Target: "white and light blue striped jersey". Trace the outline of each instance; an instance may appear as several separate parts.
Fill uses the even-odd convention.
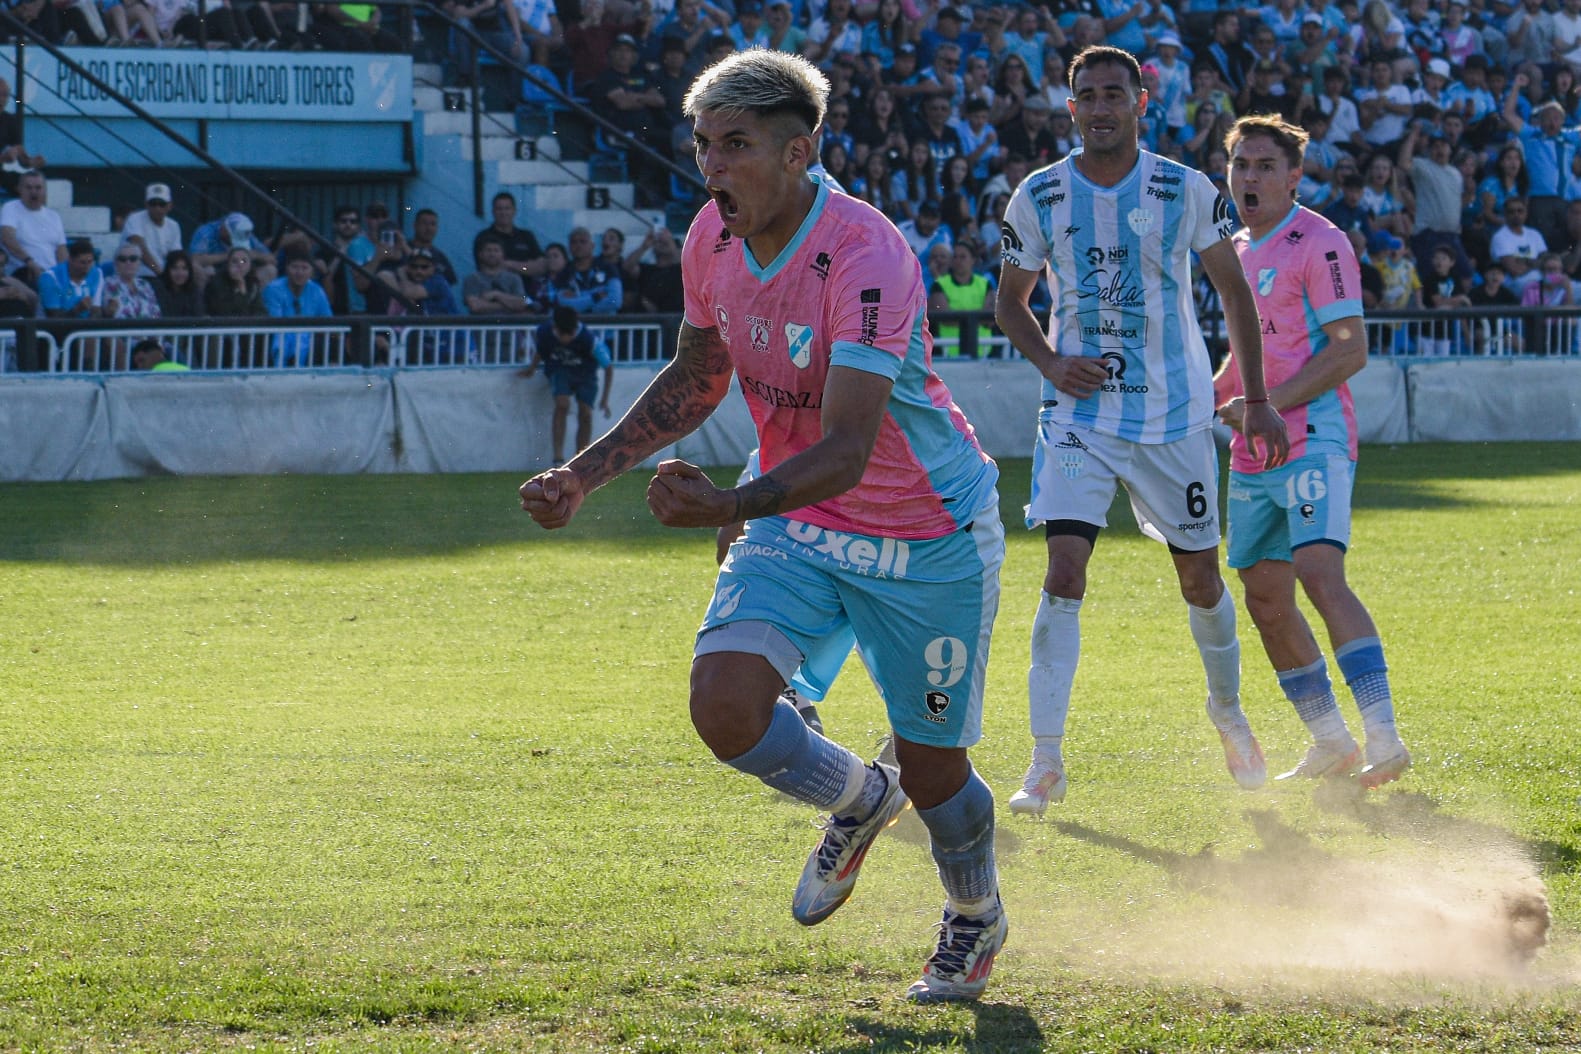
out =
[[[1143,149],[1134,170],[1114,187],[1101,187],[1082,176],[1070,156],[1029,175],[1015,190],[1003,224],[1003,260],[1027,272],[1045,268],[1053,303],[1048,338],[1058,354],[1105,358],[1110,380],[1091,398],[1078,400],[1043,381],[1044,417],[1054,423],[1075,424],[1136,443],[1167,443],[1210,426],[1214,410],[1210,360],[1195,312],[1190,257],[1229,237],[1236,227],[1228,203],[1202,173]]]

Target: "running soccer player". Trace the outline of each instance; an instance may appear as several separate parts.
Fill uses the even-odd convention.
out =
[[[830,88],[824,75],[800,56],[754,48],[730,56],[701,74],[686,96],[699,166],[711,197],[694,220],[683,251],[685,310],[676,355],[610,432],[566,463],[522,484],[522,507],[547,529],[565,526],[591,491],[697,428],[725,398],[734,368],[757,430],[763,474],[746,485],[722,490],[690,463],[665,460],[648,486],[648,507],[668,527],[715,527],[745,519],[747,531],[725,560],[695,645],[690,700],[692,720],[705,744],[725,763],[832,814],[791,899],[793,917],[807,926],[826,920],[849,897],[868,849],[910,798],[927,829],[947,902],[934,949],[908,995],[919,1002],[978,997],[1009,929],[997,890],[993,794],[971,766],[967,748],[980,738],[983,684],[1004,549],[996,488],[998,471],[933,371],[920,265],[894,226],[864,201],[831,192],[808,173]],[[871,763],[812,731],[778,695],[811,647],[848,623],[854,632],[894,729],[899,768]]]
[[[1218,567],[1217,452],[1212,438],[1213,384],[1208,354],[1192,301],[1191,254],[1196,251],[1223,304],[1227,325],[1238,346],[1247,399],[1246,433],[1260,443],[1267,467],[1281,464],[1289,447],[1282,420],[1269,406],[1263,383],[1257,314],[1228,238],[1233,228],[1228,205],[1203,174],[1138,148],[1138,123],[1149,105],[1135,57],[1114,47],[1094,46],[1081,51],[1068,67],[1072,97],[1067,103],[1082,137],[1083,150],[1026,177],[1014,192],[1003,223],[1003,264],[996,318],[1002,330],[1044,376],[1028,526],[1044,525],[1049,566],[1033,628],[1028,686],[1033,758],[1022,787],[1008,802],[1015,813],[1039,816],[1067,791],[1063,739],[1080,649],[1079,617],[1093,548],[1119,484],[1124,484],[1141,530],[1169,547],[1207,679],[1209,719],[1219,732],[1230,773],[1242,787],[1257,788],[1267,779],[1262,752],[1241,708],[1239,651],[1234,606]],[[1046,336],[1028,304],[1041,273],[1046,273],[1054,305]]]
[[[1249,452],[1243,435],[1232,438],[1228,503],[1228,563],[1240,573],[1247,606],[1282,688],[1314,738],[1304,760],[1278,778],[1358,776],[1360,784],[1373,789],[1398,778],[1410,764],[1410,755],[1398,734],[1383,649],[1374,621],[1346,581],[1345,567],[1358,436],[1348,378],[1364,367],[1367,355],[1358,263],[1348,237],[1329,221],[1295,202],[1307,132],[1275,116],[1248,116],[1237,121],[1226,138],[1231,192],[1245,226],[1232,241],[1262,319],[1269,403],[1284,416],[1292,440],[1289,463],[1271,471]],[[1337,663],[1359,709],[1366,734],[1364,757],[1337,705],[1323,653],[1295,600],[1298,581],[1325,625]],[[1241,386],[1228,362],[1215,383],[1223,420],[1238,425],[1246,407]],[[1240,354],[1232,338],[1232,359]]]

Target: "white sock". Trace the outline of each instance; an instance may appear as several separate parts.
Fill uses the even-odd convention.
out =
[[[1053,597],[1044,590],[1034,620],[1031,644],[1031,663],[1028,676],[1030,728],[1035,740],[1062,738],[1065,732],[1073,682],[1080,655],[1079,599]]]
[[[1201,608],[1188,604],[1189,625],[1205,669],[1209,696],[1222,705],[1238,702],[1240,682],[1240,647],[1236,632],[1236,616],[1235,607],[1227,586],[1212,608]]]

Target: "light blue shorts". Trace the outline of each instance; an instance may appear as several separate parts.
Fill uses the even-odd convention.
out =
[[[842,533],[782,517],[752,519],[721,565],[714,596],[697,637],[696,655],[744,651],[765,656],[788,682],[798,665],[826,640],[849,629],[860,646],[860,655],[885,703],[892,728],[906,740],[939,747],[968,747],[980,740],[984,679],[999,596],[999,571],[1005,551],[996,497],[966,527],[938,539],[906,540]]]
[[[1343,455],[1316,454],[1302,457],[1279,468],[1259,473],[1231,472],[1228,493],[1228,565],[1233,568],[1245,568],[1263,560],[1291,561],[1294,550],[1315,543],[1330,543],[1345,551],[1349,545],[1354,463]]]

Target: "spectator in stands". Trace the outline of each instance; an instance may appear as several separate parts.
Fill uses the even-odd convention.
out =
[[[1522,306],[1568,307],[1577,303],[1572,282],[1564,270],[1562,259],[1557,253],[1545,252],[1539,257],[1533,280],[1527,284],[1521,296]],[[1538,355],[1571,353],[1576,349],[1564,345],[1561,335],[1568,327],[1561,329],[1553,318],[1529,319],[1526,328],[1526,350]]]
[[[525,283],[527,295],[534,305],[533,312],[539,314],[547,314],[556,303],[559,289],[569,270],[569,253],[565,246],[556,242],[544,247],[545,274]]]
[[[1495,230],[1490,240],[1490,256],[1503,267],[1507,278],[1507,283],[1515,295],[1523,296],[1527,287],[1541,277],[1535,269],[1535,262],[1549,249],[1541,232],[1527,225],[1528,205],[1524,198],[1512,197],[1506,201],[1503,213],[1503,224]]]
[[[1521,349],[1520,337],[1521,323],[1517,320],[1497,320],[1484,317],[1473,321],[1474,347],[1478,354],[1514,353]],[[1468,298],[1472,307],[1505,309],[1520,306],[1520,299],[1506,286],[1504,269],[1496,262],[1492,262],[1483,271],[1482,282],[1469,290]]]
[[[1558,252],[1561,256],[1566,273],[1574,279],[1581,279],[1581,200],[1572,200],[1567,203],[1565,230],[1563,240],[1550,246],[1550,251]]]
[[[469,28],[487,43],[517,63],[525,62],[528,54],[523,37],[519,13],[512,0],[445,0],[441,9],[453,19]],[[469,84],[480,50],[466,32],[456,31],[450,35],[458,70],[455,83]]]
[[[858,174],[850,159],[848,151],[838,140],[823,147],[822,156],[823,174],[837,186],[849,192],[855,183]]]
[[[427,249],[412,250],[401,267],[379,273],[379,280],[399,295],[389,299],[389,313],[396,315],[416,314],[425,317],[444,317],[464,314],[448,282],[438,275],[434,258]],[[467,336],[463,330],[424,330],[419,346],[423,364],[445,364],[466,360]],[[415,304],[415,313],[406,303]]]
[[[177,249],[167,253],[164,269],[151,280],[160,305],[161,318],[183,318],[200,317],[206,313],[202,298],[202,285],[186,251]],[[250,261],[254,258],[251,250],[239,249],[247,254]]]
[[[670,40],[680,41],[683,56],[689,57],[700,52],[703,44],[712,33],[726,29],[731,24],[731,17],[726,10],[704,0],[675,0],[673,9],[659,21],[651,34],[659,39],[661,48]],[[657,60],[661,56],[651,56]]]
[[[960,116],[960,108],[964,100],[965,85],[961,72],[962,57],[959,45],[947,41],[939,44],[932,64],[920,70],[917,76],[917,85],[925,91],[928,96],[923,105],[923,112],[926,117],[928,103],[935,98],[943,98],[950,105],[945,120]]]
[[[237,50],[254,38],[250,25],[245,30],[229,6],[223,3],[211,4],[200,15],[196,0],[147,0],[146,9],[150,14],[148,20],[138,19],[139,23],[150,36],[150,43],[166,46],[178,46],[203,40],[217,44],[222,42]]]
[[[527,60],[534,65],[549,66],[552,52],[561,48],[565,41],[556,3],[551,0],[511,0],[517,12],[516,20],[527,49]]]
[[[413,235],[407,242],[406,253],[419,248],[428,250],[434,260],[438,273],[448,282],[454,285],[459,281],[457,273],[448,257],[435,243],[439,230],[439,217],[436,211],[430,208],[421,208],[413,215]]]
[[[326,51],[398,53],[403,50],[400,38],[382,26],[382,11],[377,5],[361,3],[331,3],[318,6],[313,26],[317,39]]]
[[[990,178],[992,164],[999,158],[998,135],[996,129],[988,123],[990,104],[984,99],[973,99],[966,104],[964,119],[953,126],[962,149],[958,156],[964,155],[972,179],[980,183]]]
[[[585,95],[587,87],[606,70],[615,39],[621,35],[629,35],[635,38],[647,30],[642,21],[612,18],[607,12],[605,0],[581,0],[580,9],[582,17],[565,28],[564,35],[566,50],[571,60],[571,84],[577,95]]]
[[[17,0],[7,5],[10,14],[20,22],[52,43],[64,43],[64,31],[61,26],[60,13],[50,0]],[[0,41],[10,42],[18,37],[7,26],[0,26]]]
[[[509,191],[499,191],[492,200],[492,224],[475,236],[473,250],[476,260],[480,241],[487,236],[497,238],[502,241],[505,251],[505,267],[527,280],[542,276],[545,270],[544,252],[540,247],[537,239],[531,231],[516,226],[517,206],[514,198]]]
[[[913,24],[906,18],[901,0],[879,0],[876,14],[864,26],[861,50],[866,55],[874,56],[882,69],[892,65],[896,51],[904,42],[915,44]],[[742,6],[738,3],[738,18],[742,12]],[[758,0],[743,0],[750,5]]]
[[[542,365],[555,402],[551,430],[554,464],[564,462],[564,446],[571,403],[574,397],[577,404],[576,450],[584,449],[591,440],[594,401],[598,394],[598,368],[603,367],[603,395],[598,404],[607,419],[611,414],[609,402],[613,378],[612,358],[607,347],[581,321],[576,310],[566,305],[555,306],[550,320],[540,325],[535,333],[534,358],[523,372],[529,378]]]
[[[1409,173],[1415,206],[1411,226],[1411,250],[1417,260],[1431,262],[1433,250],[1440,246],[1448,246],[1456,260],[1455,278],[1468,281],[1474,271],[1461,239],[1461,219],[1466,180],[1460,170],[1451,163],[1451,148],[1446,136],[1416,123],[1401,144],[1398,166]],[[1427,136],[1427,157],[1418,156],[1419,143]]]
[[[149,319],[162,317],[155,289],[150,282],[138,274],[143,257],[136,247],[124,243],[115,251],[113,272],[105,281],[103,293],[104,317],[119,319]]]
[[[949,158],[966,152],[961,136],[952,123],[953,103],[946,95],[936,94],[927,98],[923,106],[923,124],[917,128],[913,140],[925,142],[932,153],[937,171]]]
[[[1016,122],[1029,98],[1036,93],[1026,62],[1019,54],[1009,53],[1001,60],[993,85],[995,97],[990,113],[990,123],[1001,131]]]
[[[915,218],[922,203],[931,200],[936,202],[938,193],[937,164],[927,141],[919,137],[911,142],[903,167],[896,171],[892,179],[892,194],[902,215],[909,220]]]
[[[1018,56],[1023,63],[1029,84],[1029,91],[1039,88],[1045,50],[1052,44],[1057,47],[1062,45],[1064,35],[1062,30],[1058,40],[1051,42],[1049,33],[1045,28],[1046,13],[1038,8],[1028,6],[1018,8],[1011,21],[1007,23],[1004,44],[1005,54]],[[1051,19],[1046,25],[1058,28]]]
[[[0,206],[0,242],[7,254],[6,273],[15,275],[35,289],[44,272],[67,260],[67,249],[64,225],[59,213],[47,206],[47,186],[44,176],[36,171],[29,171],[19,178],[17,187],[18,197]]]
[[[139,272],[143,277],[152,277],[163,270],[167,254],[184,246],[180,223],[171,217],[172,193],[167,183],[152,183],[145,190],[145,208],[129,214],[122,230],[122,246],[129,245],[139,253],[141,260]]]
[[[1471,306],[1468,295],[1469,281],[1459,277],[1455,273],[1458,262],[1455,250],[1446,243],[1431,248],[1426,268],[1419,267],[1423,304],[1428,310],[1449,311]],[[1461,325],[1459,320],[1435,321],[1423,326],[1421,353],[1431,355],[1449,355],[1460,347]]]
[[[1309,99],[1297,91],[1288,90],[1286,83],[1286,69],[1281,63],[1263,58],[1255,64],[1246,85],[1236,100],[1235,111],[1238,115],[1259,114],[1277,115],[1289,122],[1296,123],[1299,119],[1298,106]]]
[[[1546,64],[1552,61],[1555,36],[1553,16],[1546,8],[1542,0],[1521,0],[1521,6],[1507,14],[1502,27],[1508,47],[1505,63],[1512,69],[1528,64]]]
[[[528,296],[520,275],[505,267],[505,246],[497,237],[483,237],[476,244],[476,270],[466,278],[461,289],[466,309],[474,315],[522,314],[534,310],[535,306]]]
[[[926,12],[922,20],[924,25],[917,37],[919,64],[925,66],[937,66],[937,55],[940,49],[948,45],[954,48],[957,58],[962,59],[981,45],[981,35],[967,28],[967,16],[958,8],[947,3],[934,13],[931,27],[926,25]]]
[[[1373,226],[1390,231],[1402,238],[1410,234],[1409,218],[1398,168],[1386,153],[1377,153],[1368,162],[1366,173],[1366,185],[1363,191],[1362,202],[1370,212]]]
[[[131,352],[131,364],[135,370],[150,372],[188,372],[190,367],[168,359],[163,342],[155,338],[144,338],[134,345]]]
[[[769,0],[766,16],[767,31],[760,45],[772,50],[801,54],[806,49],[806,32],[794,23],[791,5],[788,0]]]
[[[1503,119],[1523,146],[1530,187],[1530,223],[1547,238],[1557,239],[1563,227],[1564,207],[1563,193],[1567,174],[1565,161],[1581,152],[1581,129],[1564,127],[1565,114],[1558,102],[1546,102],[1534,109],[1531,124],[1520,116],[1516,104],[1517,96],[1531,83],[1527,73],[1516,74],[1513,88],[1505,99]]]
[[[906,141],[904,119],[898,109],[894,93],[888,87],[876,87],[868,94],[865,107],[853,115],[851,132],[854,142],[852,158],[857,167],[865,170],[870,155],[875,152],[881,154],[892,148],[903,149]]]
[[[926,263],[930,249],[935,245],[952,246],[951,232],[942,223],[942,211],[937,200],[929,199],[924,201],[917,207],[915,218],[897,224],[899,230],[920,261]]]
[[[852,0],[825,0],[822,14],[811,21],[803,53],[813,63],[826,70],[832,67],[836,55],[857,55],[862,51],[863,25],[854,17]]]
[[[937,277],[930,286],[928,307],[930,312],[979,311],[992,316],[995,305],[995,284],[990,276],[977,270],[978,257],[971,240],[960,240],[952,247],[948,272]],[[955,324],[941,324],[937,333],[943,342],[944,358],[961,356],[960,326]],[[983,357],[988,351],[987,342],[992,336],[992,330],[986,325],[977,328],[977,357]]]
[[[368,293],[374,278],[371,273],[380,249],[363,231],[362,216],[355,205],[339,205],[334,212],[333,249],[327,246],[321,248],[314,260],[316,275],[330,301],[334,314],[339,316],[364,314],[368,312]]]
[[[672,232],[661,224],[651,229],[640,246],[625,258],[623,268],[624,281],[627,289],[632,291],[634,298],[631,309],[648,313],[679,313],[684,308],[680,248]],[[650,252],[652,260],[646,259]]]
[[[399,223],[392,220],[387,205],[381,201],[373,201],[363,209],[363,228],[366,238],[379,249],[379,257],[376,262],[381,266],[398,264],[407,254],[409,249]]]
[[[266,245],[254,235],[253,221],[243,213],[233,212],[223,217],[200,226],[194,232],[188,247],[190,259],[200,285],[221,265],[232,247],[247,247],[253,254],[254,266],[261,282],[274,275],[274,260]]]
[[[895,222],[904,216],[894,192],[893,174],[890,168],[888,151],[874,150],[868,154],[860,175],[848,189],[852,194],[882,212]]]
[[[637,41],[629,35],[619,35],[611,46],[608,69],[585,88],[587,97],[600,115],[641,143],[666,157],[670,156],[670,129],[663,125],[665,97],[638,62],[639,51]],[[641,151],[625,151],[639,191],[661,176],[662,169],[651,163]]]
[[[617,273],[621,272],[625,258],[625,233],[620,228],[611,226],[605,229],[599,239],[597,261],[600,266]]]
[[[659,64],[650,74],[651,83],[663,100],[657,127],[670,130],[670,156],[682,161],[688,160],[691,147],[691,123],[684,113],[684,98],[697,71],[689,62],[690,53],[678,37],[665,37],[661,42]]]
[[[1229,92],[1237,93],[1245,86],[1247,75],[1256,59],[1250,50],[1241,41],[1241,19],[1235,9],[1222,9],[1214,15],[1211,40],[1201,60],[1207,62],[1217,71],[1219,79]]]
[[[736,19],[727,29],[727,34],[736,50],[746,50],[755,46],[761,46],[767,34],[762,3],[758,0],[740,0],[736,4]],[[890,0],[898,10],[899,4],[898,0]]]
[[[39,277],[38,288],[40,305],[47,317],[73,319],[100,318],[104,313],[104,273],[96,265],[95,250],[91,241],[79,238],[68,245],[66,259],[46,271]]]
[[[34,318],[38,313],[38,295],[18,278],[11,275],[0,276],[0,318]]]
[[[624,292],[620,269],[609,269],[596,257],[592,235],[586,227],[574,227],[568,235],[569,265],[556,282],[555,300],[557,305],[574,308],[578,313],[595,314],[617,314],[623,306]]]
[[[1025,155],[1012,152],[1006,155],[1000,170],[986,182],[980,190],[977,205],[978,219],[980,224],[985,214],[990,211],[994,198],[1001,194],[1010,195],[1033,168]],[[996,239],[992,244],[998,244]]]
[[[910,121],[915,118],[917,105],[929,89],[919,84],[916,47],[908,41],[897,48],[893,62],[888,68],[881,70],[879,84],[890,90],[904,119]]]
[[[203,302],[206,313],[217,318],[241,318],[267,316],[268,310],[263,299],[263,290],[253,274],[251,253],[244,249],[234,247],[227,256],[224,266],[203,289]]]
[[[954,240],[973,235],[976,225],[976,188],[982,184],[972,178],[967,157],[957,156],[945,163],[940,182],[941,186],[940,206],[942,222],[948,227]]]
[[[331,317],[332,310],[327,296],[322,288],[313,278],[315,267],[311,255],[298,249],[287,252],[283,276],[273,280],[264,288],[264,302],[270,316],[278,318],[303,317]],[[299,332],[278,331],[274,334],[272,342],[273,363],[276,367],[295,366],[310,366],[314,364],[314,333],[305,331]]]
[[[1356,100],[1362,128],[1362,138],[1373,148],[1381,148],[1392,151],[1405,132],[1407,123],[1414,109],[1410,89],[1395,80],[1394,65],[1382,58],[1372,61],[1368,67],[1371,79],[1368,87],[1356,90],[1352,95]]]
[[[0,78],[0,168],[9,176],[30,169],[44,169],[46,162],[44,156],[29,153],[22,143],[22,126],[18,115],[11,110],[11,86],[7,80]]]

